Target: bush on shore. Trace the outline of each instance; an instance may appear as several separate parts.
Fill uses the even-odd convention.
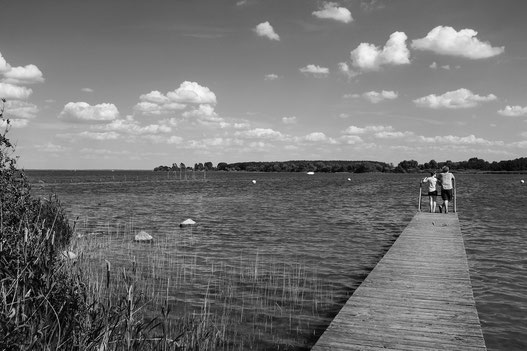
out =
[[[7,136],[10,125],[9,120],[3,117],[5,99],[0,107],[1,126],[5,129],[0,130],[0,350],[96,350],[100,351],[117,350],[203,350],[200,341],[210,349],[212,333],[196,331],[204,328],[198,323],[183,325],[184,332],[177,332],[177,338],[169,338],[162,322],[155,319],[147,323],[136,315],[142,294],[134,294],[132,283],[123,297],[109,296],[103,301],[96,301],[88,292],[86,277],[74,262],[63,255],[72,237],[74,230],[70,225],[63,206],[54,195],[45,200],[32,198],[30,183],[23,172],[17,168],[14,148]],[[193,342],[189,345],[182,342],[192,335]]]

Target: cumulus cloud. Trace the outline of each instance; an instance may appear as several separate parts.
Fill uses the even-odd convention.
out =
[[[526,107],[518,106],[519,105],[514,106],[510,106],[508,105],[503,109],[499,110],[498,113],[503,116],[513,117],[526,116],[527,116],[527,105]]]
[[[397,98],[398,97],[398,93],[393,91],[386,91],[384,90],[380,92],[372,91],[363,93],[362,96],[364,98],[372,103],[378,103],[384,100],[392,100]]]
[[[352,14],[347,8],[343,7],[339,7],[337,3],[331,2],[322,2],[322,6],[319,10],[312,13],[315,17],[323,19],[330,19],[345,23],[349,23],[353,21]]]
[[[281,41],[279,36],[269,22],[267,22],[269,21],[258,24],[254,29],[254,30],[258,36],[265,37],[271,40]]]
[[[2,97],[8,99],[27,100],[32,93],[32,89],[15,85],[8,83],[4,83],[0,82],[0,97]]]
[[[1,52],[0,53],[0,74],[9,70],[10,69],[10,65],[7,62],[3,56]]]
[[[39,111],[38,107],[35,104],[23,101],[17,100],[8,100],[5,105],[6,109],[9,113],[9,116],[12,116],[24,119],[31,119],[35,118]]]
[[[105,103],[94,105],[93,106],[85,102],[70,102],[65,105],[58,117],[62,119],[76,121],[93,122],[97,123],[111,121],[119,117],[119,112],[116,106],[110,103]]]
[[[156,90],[140,95],[140,102],[134,106],[134,110],[145,115],[159,115],[173,113],[176,111],[182,111],[186,109],[190,106],[191,111],[185,111],[190,115],[198,115],[201,109],[203,115],[212,116],[213,110],[212,105],[215,105],[217,101],[215,93],[211,91],[208,87],[202,86],[195,82],[185,81],[176,89],[167,93],[166,95]],[[197,109],[192,106],[198,105]]]
[[[359,73],[354,71],[350,68],[350,65],[346,62],[342,62],[338,63],[338,69],[341,73],[345,75],[349,78],[352,78],[354,77]]]
[[[5,78],[4,81],[8,83],[25,85],[23,84],[30,84],[42,82],[44,81],[43,74],[37,66],[31,64],[23,67],[12,67],[3,74]]]
[[[326,77],[329,73],[329,69],[325,67],[323,67],[316,65],[310,64],[306,66],[299,69],[301,73],[310,74],[319,78]]]
[[[287,124],[296,124],[297,122],[297,118],[296,116],[292,116],[290,117],[283,117],[282,119],[282,123]]]
[[[170,100],[178,103],[187,104],[216,104],[216,95],[207,87],[202,86],[195,82],[186,81],[181,84],[179,88],[173,91],[168,93],[167,96]]]
[[[482,59],[492,57],[500,54],[504,52],[504,47],[492,47],[489,42],[483,42],[476,38],[477,32],[472,29],[463,29],[458,32],[454,28],[446,26],[437,26],[428,33],[426,37],[413,40],[411,46],[413,49],[430,51],[444,55],[460,56],[471,59]]]
[[[383,65],[401,65],[410,63],[410,53],[406,45],[407,35],[403,32],[393,32],[384,47],[380,48],[372,44],[366,43],[362,43],[350,53],[351,61],[352,66],[361,71],[379,71]]]
[[[448,92],[441,95],[432,94],[413,100],[413,101],[417,106],[426,107],[434,109],[446,108],[450,109],[469,108],[477,106],[480,102],[486,102],[496,100],[497,98],[493,93],[486,96],[482,96],[472,93],[469,89],[461,88],[457,90]]]
[[[324,133],[320,132],[314,132],[309,134],[304,137],[304,140],[314,142],[327,141],[328,139],[328,138]]]
[[[0,76],[2,82],[11,84],[20,85],[24,85],[42,82],[44,81],[43,75],[39,68],[35,65],[31,64],[24,66],[13,67],[6,61],[1,52],[0,53]]]

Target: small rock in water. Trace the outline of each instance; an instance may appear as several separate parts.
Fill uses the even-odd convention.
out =
[[[151,235],[144,231],[140,231],[137,235],[136,233],[134,240],[138,242],[150,242],[154,239],[153,238]]]
[[[196,224],[196,222],[189,218],[184,221],[180,223],[180,227],[191,226]]]
[[[64,259],[76,260],[78,256],[74,252],[70,251],[62,251],[62,253],[61,254]]]

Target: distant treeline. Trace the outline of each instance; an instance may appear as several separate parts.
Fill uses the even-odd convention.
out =
[[[179,164],[175,163],[171,166],[157,166],[153,171],[178,171],[182,170],[205,171],[234,171],[257,172],[321,172],[328,173],[343,172],[356,173],[377,172],[410,173],[430,171],[436,171],[440,169],[444,166],[448,166],[452,170],[462,171],[471,170],[491,172],[516,172],[527,171],[527,158],[521,158],[505,161],[494,162],[490,163],[484,160],[475,157],[465,161],[453,162],[449,160],[444,162],[437,162],[434,160],[421,164],[414,160],[407,160],[401,161],[396,167],[395,165],[377,161],[345,161],[341,160],[325,161],[321,160],[317,161],[298,160],[294,161],[258,162],[243,162],[231,163],[219,162],[217,166],[213,166],[212,162],[201,163],[197,163],[192,167],[188,167],[183,163]]]

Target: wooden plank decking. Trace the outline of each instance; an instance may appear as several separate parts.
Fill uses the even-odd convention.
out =
[[[350,298],[312,349],[314,350],[486,350],[471,286],[465,249],[457,214],[453,213],[446,214],[418,212],[387,253]]]

